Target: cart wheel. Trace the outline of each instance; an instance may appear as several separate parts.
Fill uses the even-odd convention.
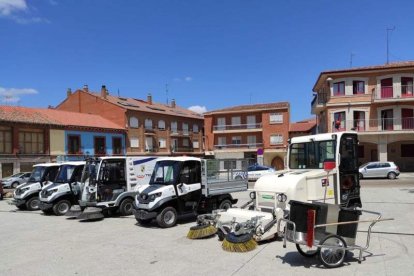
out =
[[[315,246],[309,247],[305,245],[297,244],[296,245],[297,251],[303,256],[308,258],[316,256],[319,252],[319,248]]]
[[[343,238],[337,235],[330,235],[323,239],[320,243],[320,247],[319,256],[322,263],[326,268],[334,268],[338,267],[342,265],[345,258],[347,252],[346,247],[347,247],[346,243]]]

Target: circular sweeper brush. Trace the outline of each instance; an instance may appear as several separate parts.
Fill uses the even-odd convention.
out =
[[[246,252],[254,250],[257,246],[257,242],[254,240],[253,235],[252,233],[248,233],[240,235],[235,235],[234,233],[230,233],[225,236],[222,245],[223,250],[230,252]]]
[[[187,238],[192,239],[201,239],[210,237],[216,234],[217,232],[217,228],[210,224],[201,224],[203,225],[198,225],[190,227],[190,229],[187,235]]]

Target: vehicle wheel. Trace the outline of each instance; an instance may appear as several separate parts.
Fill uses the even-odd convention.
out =
[[[53,214],[53,209],[44,209],[46,210],[42,210],[42,211],[45,215],[49,215]]]
[[[61,200],[55,204],[54,203],[53,209],[53,213],[58,216],[60,216],[64,215],[70,210],[71,206],[71,205],[70,201],[63,199],[65,200]]]
[[[163,228],[167,228],[175,226],[177,219],[177,212],[175,208],[171,207],[167,207],[163,209],[160,214],[157,215],[156,219],[159,226]]]
[[[361,173],[359,173],[359,179],[363,179],[363,174]]]
[[[219,205],[219,209],[223,209],[226,210],[232,207],[232,204],[230,200],[228,199],[224,199]]]
[[[242,180],[242,177],[241,176],[237,176],[236,175],[235,180]]]
[[[26,203],[26,206],[27,210],[31,211],[38,210],[39,210],[39,205],[40,201],[38,197],[34,197],[30,198]]]
[[[16,205],[16,207],[20,210],[26,210],[27,209],[25,204],[21,205]]]
[[[15,189],[15,187],[16,189],[19,184],[19,182],[15,181],[17,182],[13,182],[11,185],[11,188]]]
[[[121,216],[127,216],[132,215],[133,205],[133,199],[129,198],[125,198],[121,203],[119,209],[119,213],[120,211]]]
[[[334,268],[338,267],[342,265],[346,255],[346,243],[343,238],[337,235],[328,236],[320,242],[321,248],[320,246],[319,255],[320,259],[323,265],[328,268]]]
[[[152,220],[153,219],[140,219],[136,218],[137,221],[140,225],[145,226],[150,224]]]
[[[393,180],[394,178],[395,180],[397,175],[393,172],[389,172],[387,176],[389,178],[387,179],[392,179]]]
[[[303,256],[308,258],[316,256],[319,252],[319,251],[318,247],[314,246],[310,247],[310,248],[306,245],[296,244],[297,251]]]

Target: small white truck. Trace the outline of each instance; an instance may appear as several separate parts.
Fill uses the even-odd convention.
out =
[[[252,233],[257,241],[269,239],[279,234],[277,230],[277,223],[279,219],[286,218],[289,212],[289,207],[287,203],[291,200],[306,202],[322,202],[338,204],[346,208],[361,207],[357,149],[358,139],[356,132],[338,132],[298,137],[293,138],[289,140],[288,157],[288,169],[284,171],[279,171],[260,177],[255,184],[254,189],[250,194],[251,201],[240,208],[232,208],[225,211],[219,211],[206,215],[199,215],[198,220],[199,225],[211,224],[217,227],[220,239],[230,232],[238,235]]]
[[[13,199],[10,204],[15,205],[19,209],[23,210],[26,209],[31,211],[39,209],[39,192],[41,191],[42,187],[50,184],[54,181],[60,167],[61,163],[44,163],[40,164],[33,165],[33,170],[29,179],[27,182],[20,185],[16,188],[13,194]]]
[[[191,157],[168,157],[157,160],[151,179],[147,185],[144,185],[139,188],[135,199],[134,214],[138,222],[143,225],[147,224],[155,218],[159,226],[163,228],[171,227],[175,225],[179,216],[188,215],[196,215],[202,213],[210,212],[216,209],[227,209],[237,202],[237,199],[233,199],[230,193],[244,191],[248,188],[248,179],[234,177],[240,173],[247,175],[248,160],[231,160],[203,159]]]
[[[100,157],[87,160],[81,181],[83,186],[82,194],[79,203],[81,214],[76,218],[84,220],[100,219],[104,217],[104,213],[109,213],[117,211],[123,216],[132,215],[133,203],[137,188],[141,185],[147,184],[150,178],[156,161],[158,157],[145,156],[137,157],[123,157]]]
[[[45,214],[49,214],[53,213],[58,216],[64,215],[71,207],[72,204],[77,204],[82,190],[81,181],[82,172],[86,161],[72,161],[62,163],[60,167],[55,181],[51,184],[43,187],[39,195],[40,202],[39,207]]]

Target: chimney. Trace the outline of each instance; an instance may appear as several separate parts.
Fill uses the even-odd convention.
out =
[[[172,99],[171,102],[171,107],[174,108],[176,107],[176,104],[175,99]]]
[[[89,92],[88,87],[88,86],[86,83],[83,87],[83,89],[85,92]]]
[[[151,93],[148,93],[147,97],[147,101],[151,106],[152,104],[152,97]]]
[[[68,88],[67,91],[67,97],[71,96],[72,93],[71,88]]]
[[[102,85],[101,90],[101,97],[105,99],[107,98],[108,93],[105,85]]]

